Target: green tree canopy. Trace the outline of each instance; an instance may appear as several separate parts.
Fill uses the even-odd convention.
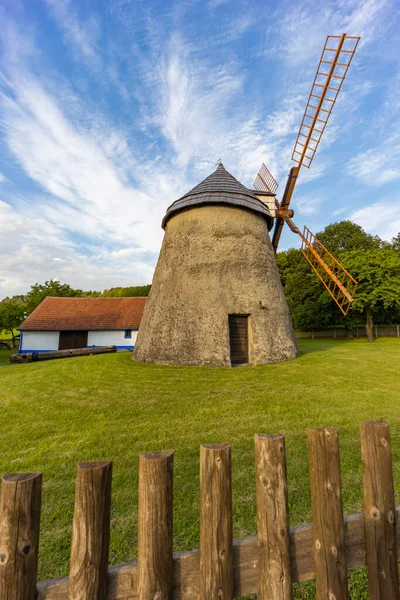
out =
[[[398,252],[400,252],[400,232],[399,232],[396,237],[393,237],[391,243],[392,248]]]
[[[318,233],[316,236],[334,256],[338,257],[339,254],[352,250],[363,251],[373,248],[379,248],[382,244],[382,240],[377,236],[373,236],[365,232],[361,226],[348,220],[334,223],[327,226],[323,231]]]
[[[4,301],[0,302],[0,331],[3,330],[10,333],[14,338],[14,330],[23,322],[25,315],[24,305],[10,300],[11,301]]]
[[[341,258],[345,267],[359,283],[351,309],[352,313],[356,312],[363,315],[366,321],[367,335],[369,340],[373,341],[372,332],[373,321],[379,313],[388,309],[400,310],[400,255],[392,248],[386,247],[368,249],[362,252],[355,250],[344,253]]]
[[[339,312],[330,296],[312,269],[300,250],[290,249],[277,254],[277,261],[285,294],[292,317],[295,328],[307,330],[322,328],[334,324]]]
[[[82,294],[82,290],[78,290],[74,289],[66,283],[62,283],[56,280],[50,280],[42,284],[37,283],[32,286],[30,291],[26,295],[25,307],[28,314],[30,314],[47,296],[64,297],[80,297]]]
[[[400,315],[400,235],[393,239],[391,244],[383,242],[379,237],[368,234],[358,225],[349,221],[343,221],[328,226],[316,236],[343,265],[359,283],[355,298],[347,317],[343,316],[330,296],[299,250],[292,249],[277,254],[277,261],[295,328],[309,329],[343,325],[349,330],[361,321],[366,323],[368,339],[372,340],[372,332],[373,322],[394,322]]]

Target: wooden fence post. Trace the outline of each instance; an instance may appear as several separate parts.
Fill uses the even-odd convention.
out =
[[[317,600],[348,600],[348,593],[347,573],[344,540],[344,522],[343,517],[339,455],[338,434],[337,430],[332,428],[323,428],[308,430],[308,444],[310,468],[312,511],[313,547],[316,577]]]
[[[169,451],[144,453],[140,455],[139,476],[138,538],[138,600],[170,600],[172,592],[173,540],[173,469],[174,451]]]
[[[292,594],[290,560],[290,534],[288,512],[285,449],[285,440],[283,435],[267,435],[257,434],[254,436],[255,442],[256,479],[258,533],[259,551],[259,594],[260,600],[270,600],[274,598],[281,600],[292,600]]]
[[[20,473],[3,475],[2,483],[0,513],[0,598],[8,600],[36,600],[36,584],[40,521],[41,496],[42,478],[40,473]]]
[[[363,469],[364,517],[365,538],[368,572],[369,592],[371,600],[400,600],[397,559],[395,507],[389,423],[382,421],[360,423],[361,441],[361,449]]]
[[[233,596],[232,545],[232,503],[231,480],[231,444],[211,444],[201,446],[200,453],[200,600],[207,600],[220,598],[224,600],[232,600]]]
[[[107,591],[108,564],[110,529],[111,485],[112,477],[112,461],[99,461],[79,463],[76,478],[75,500],[70,567],[69,590],[69,600],[105,600]]]

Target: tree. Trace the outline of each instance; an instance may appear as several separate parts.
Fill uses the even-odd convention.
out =
[[[337,259],[341,253],[353,250],[364,251],[369,249],[382,247],[382,240],[377,236],[373,236],[365,232],[362,227],[348,220],[339,222],[328,225],[325,229],[316,236]]]
[[[26,296],[26,309],[28,315],[48,296],[63,297],[79,297],[83,294],[81,290],[71,288],[68,284],[62,283],[56,280],[51,280],[41,284],[37,283],[31,287],[31,289]]]
[[[358,282],[358,286],[355,297],[351,307],[351,312],[357,312],[363,315],[366,321],[366,329],[368,341],[373,342],[373,328],[374,314],[390,309],[400,310],[400,255],[394,250],[387,247],[369,249],[362,252],[355,250],[345,253],[341,258],[345,267]]]
[[[400,232],[399,232],[396,237],[393,237],[391,243],[392,248],[398,252],[400,252]]]
[[[300,250],[294,249],[289,249],[288,251],[277,253],[277,261],[280,272],[281,278],[289,308],[292,316],[294,327],[299,329],[308,330],[325,327],[332,324],[333,315],[337,314],[332,304],[330,294],[328,294],[318,278],[314,273],[306,260]]]
[[[318,239],[328,248],[359,283],[355,298],[347,317],[343,316],[299,250],[293,249],[277,254],[277,261],[295,328],[309,329],[330,326],[345,326],[351,336],[352,329],[363,319],[366,325],[368,339],[372,341],[373,323],[396,322],[400,314],[399,290],[400,284],[400,235],[393,239],[391,244],[382,241],[379,237],[368,234],[358,225],[348,220],[326,226],[324,231],[317,234]]]
[[[23,321],[25,316],[25,312],[24,305],[20,303],[15,302],[11,301],[4,301],[0,302],[0,330],[11,333],[14,343],[14,330],[20,326]]]
[[[138,286],[122,287],[116,287],[104,290],[102,296],[107,297],[148,297],[151,287],[150,283],[149,285]]]

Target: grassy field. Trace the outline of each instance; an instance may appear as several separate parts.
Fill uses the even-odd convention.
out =
[[[199,444],[229,440],[233,445],[233,478],[234,536],[239,537],[254,533],[256,528],[253,436],[255,432],[284,433],[286,437],[291,525],[311,521],[306,431],[309,427],[338,426],[340,433],[343,497],[345,513],[362,510],[361,466],[359,444],[359,424],[360,420],[386,418],[391,422],[397,502],[400,496],[400,340],[381,338],[372,345],[364,341],[300,340],[300,358],[286,363],[256,367],[231,369],[203,367],[164,367],[131,362],[129,353],[83,357],[23,365],[8,365],[9,352],[1,351],[0,378],[2,425],[0,431],[0,472],[42,471],[44,479],[40,565],[40,579],[67,574],[73,509],[75,468],[78,461],[110,458],[114,460],[111,557],[112,564],[133,560],[136,552],[137,479],[138,456],[141,451],[175,448],[175,500],[174,515],[175,549],[191,549],[199,544]],[[365,571],[359,571],[351,576],[351,598],[366,598]],[[296,587],[296,598],[314,598],[311,583]]]

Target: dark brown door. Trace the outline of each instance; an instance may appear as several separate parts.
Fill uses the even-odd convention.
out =
[[[61,331],[59,338],[59,350],[72,349],[79,348],[83,348],[87,347],[88,331]]]
[[[248,316],[233,315],[229,315],[229,329],[230,341],[231,363],[232,365],[248,363]]]

